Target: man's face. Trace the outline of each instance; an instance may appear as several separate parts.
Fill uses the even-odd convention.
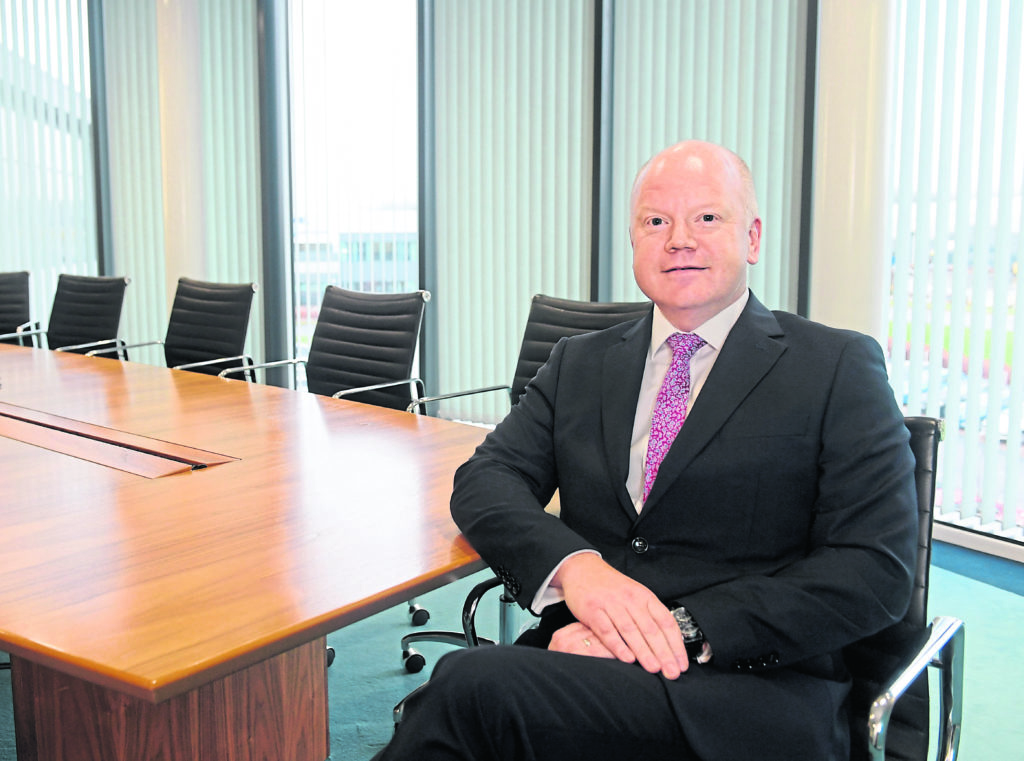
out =
[[[633,196],[630,232],[633,245],[633,271],[638,286],[662,311],[672,324],[680,330],[691,331],[741,296],[747,285],[747,265],[758,261],[761,221],[750,214],[745,203],[744,188],[738,169],[725,152],[711,145],[684,145],[666,150],[653,160],[637,184]]]

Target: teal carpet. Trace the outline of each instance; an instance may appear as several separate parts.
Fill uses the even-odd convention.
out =
[[[998,566],[995,575],[989,570],[985,575],[957,566],[957,573],[939,565],[954,566],[946,554],[937,553],[932,575],[930,609],[933,615],[951,614],[966,621],[967,645],[964,727],[959,756],[964,761],[1015,761],[1024,757],[1024,739],[1019,692],[1024,682],[1024,663],[1021,636],[1024,631],[1024,597],[1011,591],[1024,568]],[[409,629],[404,605],[384,612],[331,635],[327,641],[339,654],[328,674],[331,706],[332,761],[367,760],[386,742],[391,733],[391,708],[400,698],[424,680],[432,664],[450,647],[428,643],[419,648],[428,659],[427,669],[419,675],[406,674],[400,660],[399,640]],[[433,615],[428,627],[456,628],[465,592],[486,574],[479,574],[418,599]],[[0,761],[15,761],[8,672],[0,672]],[[496,598],[490,598],[481,607],[481,634],[493,636],[497,630]],[[969,572],[987,580],[981,581],[962,574]]]

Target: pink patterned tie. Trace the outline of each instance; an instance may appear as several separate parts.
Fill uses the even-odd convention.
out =
[[[646,459],[643,493],[643,500],[646,501],[661,464],[684,421],[690,388],[690,359],[706,342],[696,334],[673,333],[667,340],[673,351],[673,357],[658,394],[653,415]]]

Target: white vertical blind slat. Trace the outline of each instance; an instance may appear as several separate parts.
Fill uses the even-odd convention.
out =
[[[980,131],[988,137],[979,143],[974,186],[976,209],[973,228],[972,291],[970,318],[972,337],[968,363],[967,385],[969,389],[980,389],[986,382],[985,332],[992,325],[991,304],[991,287],[987,263],[991,242],[991,207],[993,199],[993,176],[995,172],[994,121],[999,50],[998,41],[998,3],[991,2],[982,11],[986,43],[982,49],[980,92],[982,96],[978,114]],[[986,437],[984,445],[975,451],[985,457],[969,457],[964,475],[965,484],[977,483],[976,489],[980,503],[978,512],[982,525],[992,524],[995,517],[995,503],[984,499],[989,478],[985,478],[985,464],[994,463],[991,437]],[[967,393],[967,423],[969,427],[984,428],[982,401],[980,393]]]
[[[933,181],[930,188],[934,201],[933,225],[935,242],[949,240],[951,223],[955,216],[955,205],[952,192],[955,152],[953,148],[953,129],[939,129],[937,156]],[[925,117],[932,126],[943,122],[943,109],[947,109],[955,95],[955,77],[957,72],[955,25],[947,18],[942,18],[937,25],[936,38],[941,39],[940,48],[944,54],[936,61],[935,78],[944,84],[934,96],[934,107]],[[928,319],[933,341],[944,341],[946,333],[945,322],[945,299],[935,297],[950,292],[951,285],[948,268],[939,266],[933,273],[931,308]],[[944,352],[932,348],[928,353],[928,377],[940,377],[943,372]],[[943,389],[939,383],[928,383],[927,391],[926,407],[937,410]],[[934,249],[933,256],[940,258],[947,256],[947,248],[940,245]]]
[[[958,189],[969,187],[971,171],[974,161],[971,152],[976,141],[973,118],[965,119],[951,119],[951,127],[958,132],[958,145],[968,147],[960,153],[955,181],[948,191],[955,196],[956,216],[952,238],[953,286],[950,302],[949,318],[951,327],[945,414],[959,431],[961,413],[961,395],[966,390],[962,375],[967,355],[968,313],[966,309],[952,307],[969,303],[969,247],[967,241],[971,225],[971,205],[969,194],[960,193]],[[956,114],[977,109],[976,64],[978,53],[978,13],[968,13],[961,3],[955,21],[947,15],[947,23],[954,23],[961,41],[958,65],[958,100]],[[962,490],[963,462],[977,456],[977,447],[966,443],[962,436],[948,436],[944,449],[943,485],[942,498],[938,500],[940,512],[953,515],[957,510],[956,490]],[[912,155],[913,143],[908,140],[907,147],[908,155]],[[967,513],[974,515],[973,505]]]

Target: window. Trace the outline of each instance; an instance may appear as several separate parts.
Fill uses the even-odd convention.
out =
[[[1024,73],[1020,42],[1024,37],[1024,3],[999,0],[976,2],[902,0],[899,7],[891,150],[892,177],[889,228],[892,250],[890,357],[892,383],[907,412],[944,417],[946,428],[939,474],[938,519],[1020,541],[1024,524],[1024,485],[1021,480],[1024,372],[1014,372],[1014,358],[1024,358],[1024,313],[1016,308],[1024,289],[1020,275],[1022,194],[1024,178]]]
[[[419,289],[418,226],[417,3],[413,0],[295,0],[289,4],[289,34],[294,306],[297,357],[307,356],[325,286],[333,285],[357,291],[406,292]]]

